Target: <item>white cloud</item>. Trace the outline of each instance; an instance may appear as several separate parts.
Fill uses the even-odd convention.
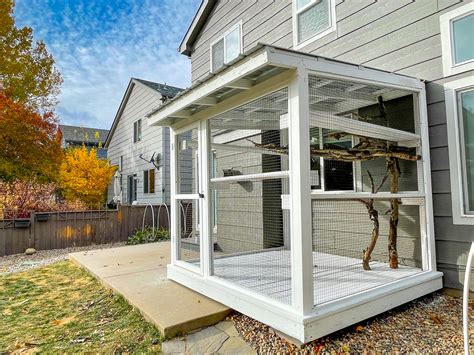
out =
[[[171,0],[147,0],[121,1],[98,4],[87,0],[78,1],[50,2],[43,0],[18,0],[16,12],[18,26],[32,26],[36,38],[44,40],[55,59],[64,79],[58,112],[63,123],[90,126],[109,129],[130,77],[137,77],[153,81],[162,82],[175,86],[185,87],[190,84],[190,60],[177,52],[177,48],[198,5],[198,0],[175,1]]]

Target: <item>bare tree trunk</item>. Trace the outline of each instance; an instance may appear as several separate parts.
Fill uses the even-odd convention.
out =
[[[371,220],[373,224],[373,228],[371,236],[371,240],[369,245],[367,249],[363,251],[363,257],[362,264],[364,270],[371,270],[369,264],[371,257],[371,255],[376,245],[379,235],[379,226],[378,211],[373,208],[373,198],[366,206]]]
[[[388,244],[389,264],[390,268],[394,269],[398,268],[398,262],[397,239],[397,232],[399,217],[399,199],[390,199],[390,212],[389,227]],[[397,158],[388,158],[387,161],[387,166],[390,173],[390,193],[398,193],[398,188],[400,172]]]
[[[371,235],[371,240],[368,247],[363,251],[362,264],[364,270],[371,270],[369,263],[370,263],[371,255],[376,245],[379,235],[379,226],[378,211],[374,207],[374,199],[363,200],[357,200],[362,203],[366,206],[369,216],[370,220],[372,221],[373,227]],[[375,185],[374,180],[369,170],[367,172],[371,185],[371,193],[378,193],[384,184],[388,176],[388,169],[385,175],[378,186],[377,188]]]

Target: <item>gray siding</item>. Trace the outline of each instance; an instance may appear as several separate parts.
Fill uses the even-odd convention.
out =
[[[449,160],[445,103],[443,83],[474,75],[473,70],[459,75],[431,82],[427,84],[428,117],[429,121],[432,168],[432,183],[434,210],[437,260],[439,270],[445,274],[444,282],[447,287],[461,288],[463,283],[470,244],[474,239],[474,226],[453,224],[452,213],[452,203],[450,185]],[[474,281],[474,275],[471,279],[471,286]]]
[[[474,239],[474,227],[454,225],[452,221],[448,152],[446,133],[446,119],[442,83],[456,78],[443,78],[439,16],[467,2],[458,0],[378,0],[362,0],[356,1],[338,0],[336,8],[337,30],[299,50],[319,55],[421,78],[428,81],[427,88],[430,135],[433,191],[438,268],[445,273],[445,285],[449,287],[460,287],[463,278],[470,241]],[[205,77],[209,71],[209,57],[210,43],[220,36],[225,30],[241,20],[243,24],[243,45],[245,51],[261,42],[289,48],[293,46],[291,0],[274,1],[270,0],[245,0],[239,1],[221,0],[217,4],[197,40],[191,57],[193,82]],[[473,75],[472,71],[463,75]]]
[[[123,156],[123,167],[122,172],[123,182],[123,199],[125,203],[131,203],[127,199],[128,194],[127,187],[127,176],[136,174],[138,179],[137,188],[137,201],[140,203],[149,203],[156,204],[164,202],[169,203],[170,199],[169,188],[169,129],[165,128],[148,126],[147,119],[145,115],[158,106],[161,102],[159,93],[140,84],[135,84],[133,87],[125,107],[110,141],[108,149],[108,157],[112,165],[119,165],[120,156]],[[161,161],[164,166],[159,171],[155,169],[155,193],[151,194],[144,194],[143,185],[143,171],[149,169],[154,169],[153,165],[139,158],[139,153],[149,159],[153,153],[157,154],[161,154]],[[133,144],[133,122],[142,118],[142,141]],[[108,200],[111,200],[113,196],[113,186],[109,190]]]

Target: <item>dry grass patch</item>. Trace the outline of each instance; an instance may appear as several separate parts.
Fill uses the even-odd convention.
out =
[[[152,352],[160,350],[161,336],[157,329],[143,319],[139,312],[134,309],[121,297],[102,287],[94,278],[78,267],[67,261],[57,263],[46,267],[0,277],[0,353],[16,351],[79,352]]]

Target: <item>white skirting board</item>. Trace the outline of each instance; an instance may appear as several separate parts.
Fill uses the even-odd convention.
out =
[[[331,333],[358,322],[384,312],[390,309],[442,288],[442,273],[426,271],[365,291],[314,307],[312,314],[302,315],[298,314],[292,307],[268,298],[261,294],[239,286],[212,275],[206,278],[178,266],[168,265],[168,278],[177,282],[246,315],[270,326],[293,338],[305,343]]]

